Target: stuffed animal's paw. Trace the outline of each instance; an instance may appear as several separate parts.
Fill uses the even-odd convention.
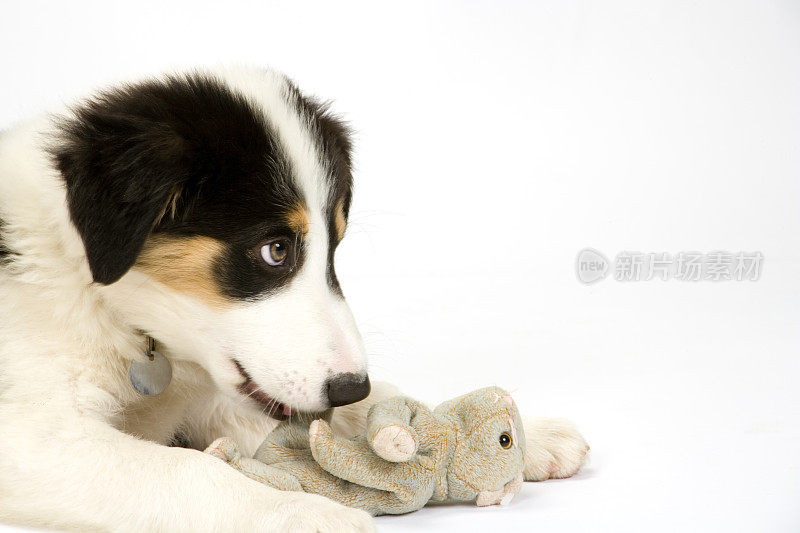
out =
[[[507,505],[521,489],[523,481],[523,476],[521,474],[510,481],[501,489],[493,491],[483,491],[479,493],[475,503],[479,506],[486,506],[499,504],[502,505]]]
[[[413,432],[413,429],[397,425],[390,425],[380,429],[370,443],[375,453],[387,461],[396,462],[402,462],[407,461],[416,454],[417,446],[416,436]]]
[[[478,494],[476,501],[477,506],[489,506],[499,504],[502,498],[503,494],[502,488],[501,490],[489,491],[483,491]]]
[[[298,479],[290,473],[266,466],[266,467],[256,472],[244,472],[250,478],[278,490],[285,491],[304,492],[302,485]]]
[[[332,431],[330,425],[325,420],[319,419],[310,423],[309,430],[309,445],[314,450],[316,441],[320,438],[324,437],[328,437],[332,435]]]
[[[234,441],[226,437],[222,437],[214,441],[205,451],[205,452],[228,463],[235,461],[242,456],[237,446]]]
[[[502,505],[507,505],[520,490],[521,490],[523,482],[523,474],[519,474],[518,476],[504,486],[503,495],[499,503]]]

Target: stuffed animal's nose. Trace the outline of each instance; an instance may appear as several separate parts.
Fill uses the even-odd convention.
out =
[[[328,379],[325,385],[329,401],[330,407],[336,407],[351,404],[366,398],[370,394],[371,387],[368,375],[360,375],[352,373],[343,373],[334,376]]]

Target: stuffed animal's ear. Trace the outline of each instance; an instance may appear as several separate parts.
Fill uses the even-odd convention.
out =
[[[81,237],[94,281],[103,284],[113,283],[125,274],[134,263],[150,232],[179,192],[181,183],[186,179],[186,171],[180,163],[186,151],[183,138],[155,116],[125,108],[111,96],[90,103],[75,111],[75,116],[60,124],[61,133],[52,150],[56,165],[65,182],[69,212],[73,223]]]

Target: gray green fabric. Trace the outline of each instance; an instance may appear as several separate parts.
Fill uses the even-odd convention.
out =
[[[333,435],[325,417],[311,422],[300,419],[284,422],[270,434],[252,458],[242,457],[233,441],[225,437],[216,441],[205,451],[226,461],[249,477],[278,489],[315,493],[374,514],[401,514],[417,510],[430,501],[476,501],[478,505],[505,503],[521,488],[525,439],[519,412],[509,393],[496,386],[475,391],[442,404],[432,411],[416,400],[399,396],[375,404],[368,412],[365,433],[350,440]]]

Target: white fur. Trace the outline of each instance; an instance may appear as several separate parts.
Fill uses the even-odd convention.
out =
[[[588,445],[582,436],[571,422],[562,419],[542,418],[528,418],[523,421],[526,438],[525,467],[523,474],[526,481],[542,481],[547,479],[564,478],[569,477],[577,473],[587,460],[589,449]]]
[[[329,242],[325,213],[328,195],[327,173],[306,123],[287,101],[287,80],[280,73],[243,69],[219,70],[213,73],[234,91],[246,97],[263,115],[277,136],[292,165],[292,173],[308,207],[309,227],[304,242],[306,256],[302,269],[292,280],[290,286],[278,294],[252,303],[240,304],[230,311],[218,312],[197,303],[193,298],[175,295],[162,285],[134,271],[103,290],[103,297],[122,317],[126,323],[151,333],[168,348],[170,359],[196,362],[206,369],[220,389],[239,402],[242,398],[235,388],[242,378],[230,360],[235,357],[265,393],[280,402],[301,410],[319,410],[327,407],[323,384],[330,375],[343,372],[365,373],[366,360],[363,344],[347,304],[330,290],[326,280],[326,268]]]
[[[51,126],[47,117],[17,127],[0,137],[0,209],[5,241],[21,255],[0,271],[0,431],[4,445],[0,455],[0,522],[80,530],[95,529],[121,531],[278,530],[319,531],[372,530],[372,520],[365,514],[313,495],[277,492],[246,478],[214,458],[194,450],[164,446],[179,429],[199,449],[221,436],[232,437],[250,454],[277,422],[263,415],[235,390],[241,378],[229,360],[233,353],[268,395],[304,411],[323,407],[322,384],[329,373],[364,370],[366,362],[360,338],[347,304],[331,293],[326,284],[327,229],[323,210],[328,193],[323,166],[305,125],[285,103],[285,78],[273,72],[221,71],[216,74],[262,109],[288,152],[311,214],[307,261],[286,291],[227,311],[216,310],[187,295],[178,293],[134,269],[108,287],[93,284],[81,241],[69,218],[63,184],[42,148]],[[146,398],[136,394],[126,379],[130,359],[143,356],[144,340],[137,330],[152,332],[173,364],[173,383],[160,397]],[[395,394],[395,389],[376,383],[369,399],[336,411],[333,428],[348,435],[359,432],[370,403]],[[566,454],[551,450],[546,458],[548,470]],[[557,472],[577,470],[573,456]],[[527,429],[529,442],[537,442],[535,431]],[[574,442],[581,435],[571,434],[564,438]]]
[[[0,144],[0,211],[5,239],[20,255],[9,267],[0,269],[0,433],[4,438],[4,450],[0,455],[0,520],[33,525],[83,529],[195,531],[199,529],[247,530],[296,528],[337,531],[344,527],[373,528],[367,515],[310,495],[277,493],[248,480],[199,452],[163,446],[180,429],[198,447],[222,435],[232,436],[250,453],[275,425],[235,390],[241,378],[228,358],[234,353],[266,393],[298,409],[324,408],[322,383],[331,373],[366,370],[363,348],[347,305],[329,291],[325,278],[328,232],[322,212],[328,184],[304,123],[290,116],[284,100],[285,82],[278,74],[252,72],[254,90],[246,95],[270,117],[297,170],[298,184],[311,210],[306,263],[287,289],[279,295],[221,313],[134,270],[107,288],[93,284],[79,236],[69,220],[63,184],[42,148],[52,127],[47,116],[6,133]],[[144,351],[139,329],[151,331],[174,366],[173,381],[167,391],[154,399],[138,396],[127,383],[126,370],[131,359]],[[348,408],[361,413],[348,418],[355,421],[363,417],[368,402]]]

